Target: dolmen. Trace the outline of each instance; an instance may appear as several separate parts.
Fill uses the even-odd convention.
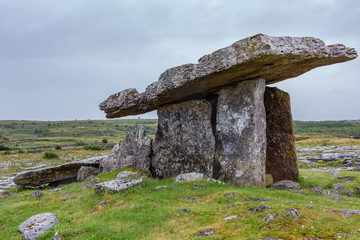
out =
[[[128,145],[134,139],[133,149],[129,149],[125,143],[117,146],[110,158],[105,158],[100,165],[103,171],[113,171],[126,165],[148,171],[155,177],[163,178],[189,172],[197,172],[213,178],[240,186],[251,186],[264,187],[266,183],[266,174],[271,175],[274,181],[287,180],[295,180],[299,177],[289,94],[275,87],[268,87],[268,85],[298,76],[317,67],[348,61],[357,58],[357,52],[352,48],[348,48],[341,44],[327,45],[321,40],[313,37],[273,37],[262,34],[257,35],[240,40],[227,47],[218,50],[199,59],[197,64],[187,64],[171,68],[162,73],[157,81],[150,84],[143,93],[139,93],[136,89],[132,88],[113,94],[100,104],[100,109],[105,112],[107,118],[117,118],[157,110],[158,120],[158,127],[154,142],[145,135],[144,128],[136,129],[126,141]],[[125,150],[120,154],[115,154],[120,148]]]

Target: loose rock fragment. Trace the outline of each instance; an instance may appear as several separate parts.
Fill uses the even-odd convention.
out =
[[[56,215],[52,213],[42,213],[31,217],[25,221],[18,227],[18,231],[22,234],[23,238],[30,240],[35,239],[36,239],[41,235],[45,233],[49,230],[51,229],[57,224],[58,220]]]

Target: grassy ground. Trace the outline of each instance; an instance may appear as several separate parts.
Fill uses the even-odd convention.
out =
[[[45,195],[39,199],[34,199],[30,197],[31,190],[17,188],[11,190],[13,196],[0,200],[0,239],[20,239],[20,235],[17,231],[17,227],[26,219],[36,214],[46,212],[52,212],[58,215],[60,222],[54,229],[44,235],[39,239],[52,239],[56,231],[60,231],[63,239],[262,239],[266,237],[274,237],[286,239],[320,238],[327,239],[360,239],[360,216],[344,218],[340,211],[344,209],[360,209],[360,199],[343,196],[341,202],[332,200],[333,196],[317,195],[311,191],[312,185],[330,188],[332,184],[340,181],[335,181],[333,176],[321,171],[301,170],[301,177],[299,181],[302,187],[302,194],[295,193],[285,190],[275,190],[255,188],[243,188],[204,181],[181,184],[174,183],[172,179],[161,180],[145,178],[142,186],[133,188],[123,193],[112,194],[108,193],[100,194],[95,193],[93,189],[81,190],[77,188],[81,183],[75,183],[65,186],[61,192],[49,192],[45,189]],[[248,212],[248,207],[265,205],[271,208],[264,212],[258,213]],[[300,214],[300,220],[295,220],[283,213],[289,209],[297,209]],[[217,235],[202,238],[194,234],[211,228]],[[348,191],[355,185],[360,186],[360,172],[351,172],[359,178],[350,183],[345,183]],[[248,197],[267,199],[267,202],[243,202]],[[116,176],[117,172],[100,175],[103,182]],[[270,213],[278,214],[273,222],[267,224],[264,220]],[[181,208],[190,208],[190,213],[175,211]],[[167,185],[166,189],[154,190],[158,185]],[[235,215],[239,218],[225,221],[224,218]],[[183,198],[189,196],[195,197],[194,202]],[[349,175],[349,172],[342,172],[339,176]],[[238,193],[233,195],[225,196],[226,193]],[[202,187],[195,189],[191,189],[194,185]],[[101,201],[109,201],[104,206]],[[229,208],[230,203],[235,206]]]

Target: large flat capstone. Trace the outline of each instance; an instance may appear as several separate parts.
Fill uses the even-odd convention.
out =
[[[13,181],[18,185],[25,186],[34,186],[32,187],[39,186],[44,184],[51,183],[61,181],[76,181],[78,172],[82,166],[93,167],[98,168],[101,161],[107,156],[101,156],[74,162],[66,163],[58,166],[50,167],[45,168],[32,171],[28,171],[20,173],[15,177]]]
[[[341,44],[327,45],[321,40],[313,37],[273,37],[262,34],[257,35],[240,40],[227,47],[218,50],[200,58],[197,64],[187,64],[169,69],[162,73],[157,81],[149,85],[143,93],[138,93],[136,89],[127,89],[112,95],[100,104],[100,109],[106,113],[106,117],[113,118],[144,113],[157,109],[161,105],[193,99],[200,99],[217,91],[224,86],[251,79],[265,79],[267,85],[300,75],[314,68],[347,61],[357,58],[357,52],[352,48],[348,48]]]

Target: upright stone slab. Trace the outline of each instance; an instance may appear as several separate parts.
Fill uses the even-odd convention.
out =
[[[220,90],[217,105],[216,128],[216,152],[214,164],[214,176],[223,181],[232,183],[241,186],[254,186],[265,187],[266,183],[265,174],[266,146],[266,120],[264,102],[265,80],[262,79],[241,82],[235,88],[225,88]]]
[[[283,180],[294,180],[298,178],[299,174],[297,163],[297,158],[295,144],[295,136],[293,128],[293,122],[292,118],[290,98],[289,94],[274,87],[266,87],[264,98],[266,112],[267,128],[266,132],[267,136],[266,170],[266,174],[271,174],[275,182]]]
[[[215,141],[211,124],[211,117],[212,111],[211,104],[205,100],[196,100],[163,106],[158,109],[158,129],[153,147],[152,169],[155,176],[162,177],[166,177],[183,173],[196,172],[201,172],[208,176],[212,176],[215,145]]]

